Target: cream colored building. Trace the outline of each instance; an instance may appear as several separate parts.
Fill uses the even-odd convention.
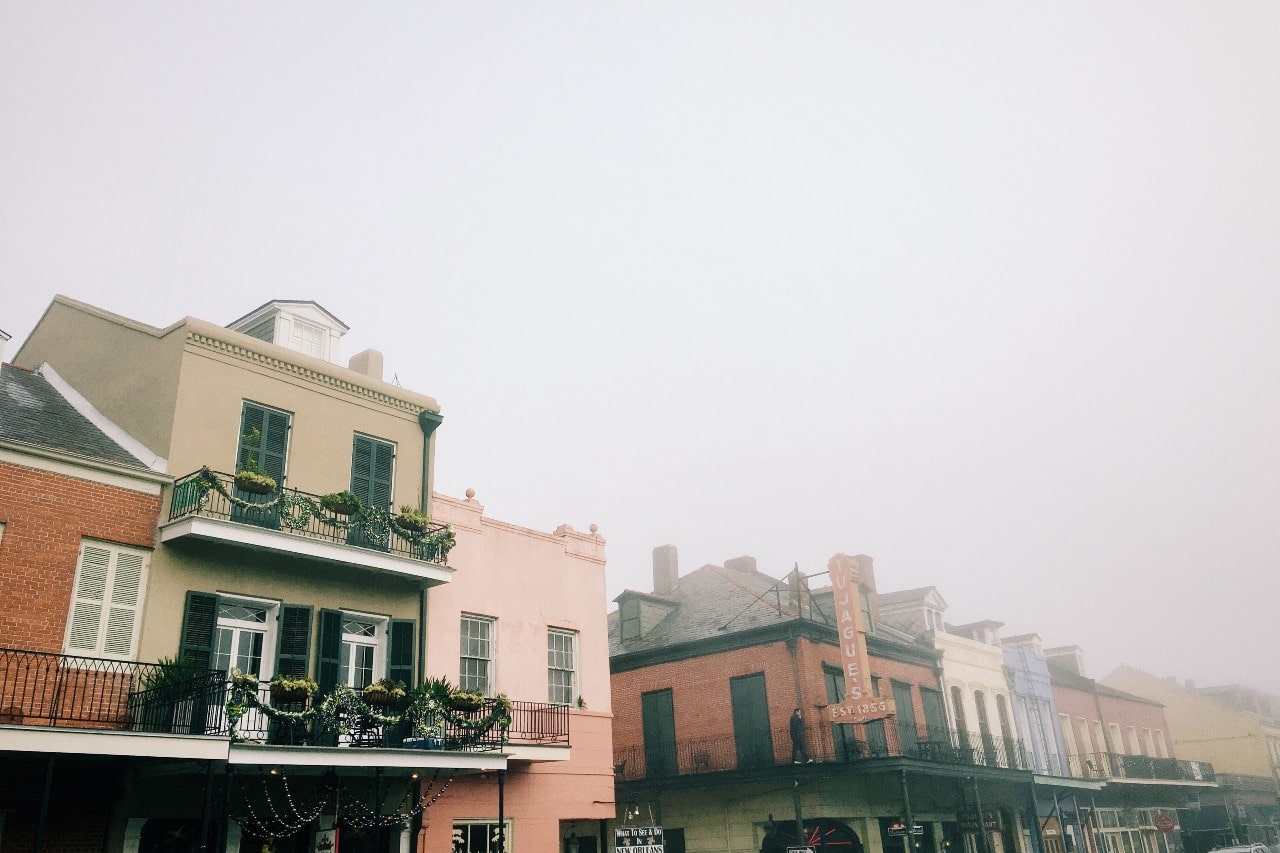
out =
[[[151,853],[160,834],[213,826],[215,847],[257,853],[268,830],[290,830],[272,841],[278,853],[303,853],[334,820],[348,832],[342,853],[475,848],[501,830],[525,849],[556,849],[567,835],[583,836],[613,812],[603,537],[565,525],[546,533],[487,518],[476,499],[436,496],[432,487],[440,407],[434,399],[383,380],[382,355],[370,349],[340,363],[345,324],[314,301],[269,301],[225,328],[191,316],[159,329],[59,295],[14,357],[19,365],[48,364],[94,408],[130,435],[171,478],[148,571],[135,657],[118,662],[120,672],[151,672],[156,661],[181,655],[216,673],[207,699],[166,711],[163,734],[136,709],[112,723],[119,731],[88,730],[31,748],[162,761],[124,786],[103,850]],[[436,676],[489,697],[479,715],[491,718],[498,693],[516,702],[505,742],[458,727],[439,749],[431,738],[408,738],[390,722],[318,736],[251,706],[228,739],[228,675],[237,670],[258,676],[264,701],[273,676],[315,677],[319,696],[389,678],[411,687]],[[364,816],[297,818],[254,823],[235,813],[236,786],[269,770],[269,776],[293,777],[292,791],[323,797],[332,788],[366,786],[373,814],[405,814],[393,827]],[[258,495],[245,471],[271,478],[274,487]],[[348,515],[340,493],[354,494],[361,508]],[[404,506],[431,518],[428,524],[399,513]]]

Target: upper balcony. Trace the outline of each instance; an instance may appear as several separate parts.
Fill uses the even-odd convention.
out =
[[[378,709],[346,696],[338,701],[307,697],[291,702],[274,700],[269,684],[255,681],[252,687],[234,683],[219,671],[203,672],[175,681],[161,665],[0,648],[0,750],[106,751],[110,754],[157,755],[182,754],[186,757],[228,757],[238,763],[272,763],[285,753],[296,764],[336,764],[334,747],[363,747],[390,750],[428,750],[446,753],[503,753],[517,756],[528,747],[569,746],[569,715],[567,706],[515,701],[504,707],[492,698],[470,709],[413,713],[407,698]],[[67,738],[49,738],[49,750],[30,745],[33,739],[20,737],[23,732],[125,735],[108,744],[101,737],[69,747]],[[358,763],[380,764],[385,759],[358,752],[343,752]],[[253,756],[278,746],[269,761]]]
[[[189,538],[216,542],[414,579],[429,587],[449,582],[453,571],[446,563],[455,539],[447,525],[427,524],[416,530],[384,508],[361,508],[349,514],[326,507],[323,497],[288,487],[259,495],[237,489],[233,476],[205,469],[180,478],[174,485],[168,519],[160,528],[160,539],[163,543]]]
[[[1093,753],[1068,756],[1070,775],[1079,778],[1113,781],[1157,781],[1214,784],[1216,779],[1212,764],[1208,762],[1108,753]]]
[[[1020,741],[978,736],[962,731],[937,729],[922,734],[912,728],[901,731],[891,721],[866,724],[823,724],[808,726],[805,735],[807,756],[816,764],[849,763],[888,758],[905,758],[946,765],[1026,770],[1030,768]],[[792,764],[789,729],[778,729],[769,736],[739,742],[733,735],[702,739],[678,740],[664,750],[637,746],[615,750],[615,772],[619,782],[767,768]]]

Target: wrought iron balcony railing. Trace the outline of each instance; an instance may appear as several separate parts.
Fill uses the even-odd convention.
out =
[[[95,729],[220,737],[232,737],[232,726],[226,710],[233,688],[223,672],[211,671],[174,683],[162,684],[164,667],[160,665],[0,648],[0,724]],[[385,725],[349,719],[342,735],[315,713],[297,721],[250,707],[235,724],[235,734],[241,740],[287,745],[398,747],[414,746],[460,751],[498,750],[505,745],[569,745],[569,712],[566,706],[531,702],[512,702],[509,726],[479,730],[466,723],[488,717],[495,707],[491,698],[461,721],[440,720],[438,743],[414,737],[407,720]],[[282,710],[298,713],[314,707],[309,698],[303,702],[279,706]],[[269,684],[262,682],[256,693],[260,704],[271,706]],[[393,717],[404,708],[391,707],[385,713]]]
[[[1068,756],[1071,777],[1092,779],[1141,779],[1175,781],[1215,781],[1215,774],[1211,763],[1168,758],[1160,758],[1137,755],[1126,755],[1102,752]]]
[[[908,727],[901,729],[887,721],[867,724],[813,725],[806,728],[806,756],[818,763],[855,762],[888,757],[901,757],[952,765],[1028,769],[1028,764],[1022,743],[1001,738],[987,738],[961,731],[938,729],[920,732]],[[788,728],[772,731],[771,737],[740,741],[732,735],[694,740],[677,740],[664,748],[640,745],[615,749],[615,772],[621,781],[788,765],[792,763],[791,742]]]
[[[290,488],[279,489],[263,496],[238,490],[233,476],[205,468],[175,481],[170,506],[169,520],[174,521],[193,516],[226,520],[343,545],[373,549],[408,559],[444,566],[454,542],[454,533],[448,525],[428,523],[421,529],[411,529],[387,508],[361,507],[349,515],[325,509],[321,496]]]

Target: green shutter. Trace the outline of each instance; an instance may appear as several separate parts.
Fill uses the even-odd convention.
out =
[[[279,638],[276,674],[294,677],[305,677],[309,671],[309,658],[311,634],[311,623],[313,610],[311,606],[286,604],[281,607],[279,622]]]
[[[321,696],[332,691],[337,684],[341,651],[342,635],[342,616],[341,611],[322,609],[320,613],[317,674],[318,692]]]
[[[217,620],[218,599],[216,595],[189,590],[187,594],[178,657],[190,657],[205,669],[212,669],[212,652]]]
[[[389,627],[388,662],[388,677],[401,682],[408,686],[414,686],[413,669],[415,654],[415,622],[411,620],[391,620]]]
[[[259,469],[276,480],[281,486],[284,481],[290,419],[288,414],[245,401],[243,405],[239,444],[236,465],[237,470],[245,466],[251,455],[254,459]],[[256,445],[246,439],[256,430],[260,433]]]
[[[392,485],[394,470],[394,447],[390,443],[360,435],[354,435],[353,440],[350,490],[367,506],[386,509],[392,506]]]

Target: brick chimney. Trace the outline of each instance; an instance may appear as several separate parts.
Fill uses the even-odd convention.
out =
[[[757,571],[757,560],[752,556],[740,556],[723,561],[724,568],[734,571],[745,573]]]
[[[370,348],[352,356],[348,363],[351,370],[381,381],[383,378],[384,358],[381,352]]]
[[[678,556],[676,546],[669,544],[655,547],[652,552],[653,568],[653,593],[660,595],[669,595],[674,592],[678,579]]]

